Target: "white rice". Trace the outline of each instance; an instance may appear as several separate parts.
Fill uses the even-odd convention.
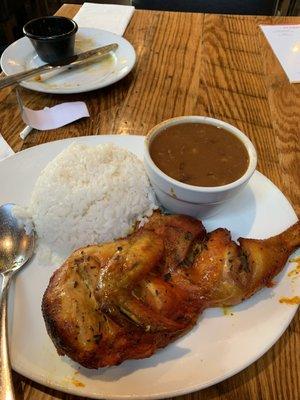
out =
[[[40,174],[33,191],[29,209],[34,221],[40,244],[47,245],[49,249],[59,255],[66,256],[75,249],[90,244],[109,241],[125,236],[131,231],[134,224],[150,216],[156,207],[155,198],[142,162],[133,154],[112,144],[107,144],[91,147],[84,145],[73,144],[52,160]]]

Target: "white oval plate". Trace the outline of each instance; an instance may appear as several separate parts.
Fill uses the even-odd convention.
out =
[[[53,345],[46,332],[41,312],[41,298],[51,275],[56,268],[38,264],[36,258],[17,276],[15,287],[11,294],[9,315],[12,332],[10,337],[11,355],[13,368],[23,375],[46,386],[85,397],[113,399],[154,399],[176,396],[201,389],[221,381],[240,371],[259,358],[275,343],[285,330],[295,314],[297,307],[278,303],[281,297],[300,295],[300,278],[293,279],[287,275],[294,265],[289,262],[283,272],[275,278],[276,286],[262,290],[250,299],[232,309],[227,317],[221,309],[210,309],[203,314],[192,331],[147,359],[126,361],[119,366],[96,370],[89,370],[79,366],[67,358],[58,356]],[[220,227],[226,227],[232,232],[234,240],[239,236],[262,238],[273,235],[285,229],[297,220],[295,213],[283,194],[262,174],[255,172],[248,185],[228,206],[220,215],[203,222],[208,230]],[[0,162],[0,203],[12,202],[22,205],[28,204],[34,184],[40,172],[46,165],[52,159],[72,142],[76,141],[92,145],[108,142],[112,142],[135,153],[138,157],[142,158],[144,137],[138,136],[107,135],[109,136],[93,136],[57,141],[31,148]]]
[[[21,82],[22,87],[41,92],[61,94],[85,92],[105,87],[118,81],[127,75],[132,69],[136,60],[135,50],[127,40],[120,36],[107,31],[91,28],[79,28],[75,40],[75,52],[80,53],[98,47],[113,43],[118,43],[118,49],[98,61],[69,69],[59,73],[55,72],[32,78]],[[9,75],[25,71],[45,64],[38,56],[33,47],[30,41],[27,37],[23,37],[6,48],[1,57],[1,68],[6,75]]]

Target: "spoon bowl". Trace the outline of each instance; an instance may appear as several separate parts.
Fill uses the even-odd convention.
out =
[[[33,254],[35,246],[35,234],[32,222],[25,216],[21,218],[15,213],[14,209],[19,210],[14,204],[7,204],[0,207],[0,275],[9,271],[16,271],[24,265]]]
[[[30,218],[18,207],[13,204],[6,204],[0,207],[0,275],[2,275],[2,283],[0,299],[0,400],[9,399],[13,400],[15,398],[14,393],[11,375],[11,370],[8,351],[7,328],[7,299],[10,282],[13,275],[31,259],[35,248],[36,236],[33,224]]]

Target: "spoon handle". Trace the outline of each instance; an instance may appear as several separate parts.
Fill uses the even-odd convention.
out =
[[[14,400],[15,398],[13,384],[12,382],[11,369],[8,350],[7,319],[7,304],[8,292],[10,283],[10,279],[13,274],[3,274],[2,287],[0,298],[0,400]]]

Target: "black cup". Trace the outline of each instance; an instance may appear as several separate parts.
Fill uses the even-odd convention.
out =
[[[48,16],[31,20],[24,25],[23,30],[24,34],[30,39],[37,53],[42,60],[50,64],[57,64],[61,60],[74,55],[75,35],[78,29],[76,22],[66,17],[52,16]]]

